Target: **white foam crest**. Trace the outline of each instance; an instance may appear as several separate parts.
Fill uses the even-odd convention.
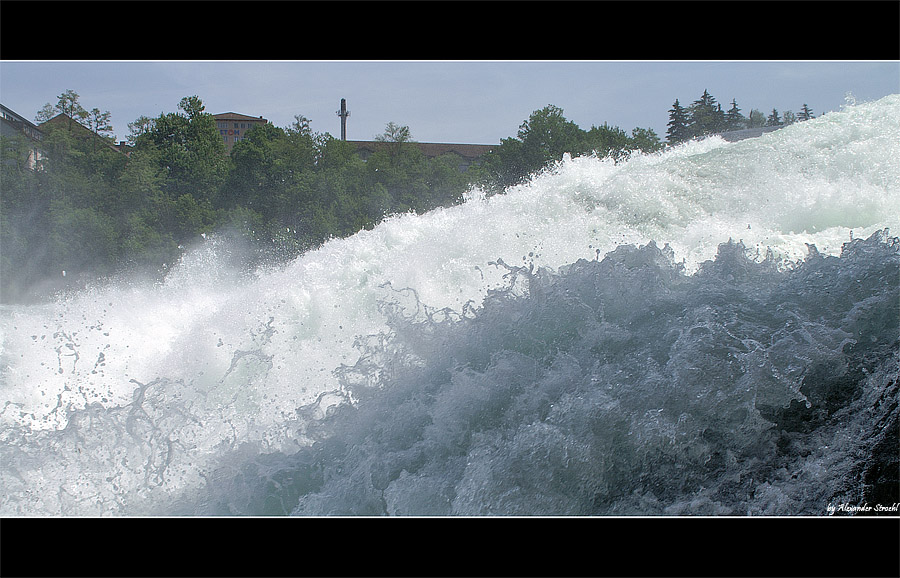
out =
[[[499,259],[511,265],[531,264],[554,269],[581,259],[596,259],[624,243],[668,242],[689,270],[714,257],[718,245],[731,238],[790,259],[805,257],[808,242],[824,253],[836,254],[852,232],[862,238],[881,228],[900,228],[900,94],[732,144],[717,137],[689,143],[653,155],[636,155],[620,163],[595,157],[568,158],[528,183],[491,197],[472,190],[463,204],[419,215],[398,215],[346,239],[335,239],[285,265],[250,276],[237,273],[227,265],[228,246],[214,238],[187,253],[161,285],[116,283],[89,289],[45,306],[4,308],[0,317],[0,414],[5,428],[17,423],[31,429],[59,429],[66,426],[68,411],[94,403],[111,408],[131,404],[136,386],[159,379],[181,384],[179,403],[190,404],[192,414],[205,416],[202,431],[191,433],[193,451],[210,452],[222,440],[258,441],[274,449],[297,442],[297,433],[284,425],[295,409],[340,386],[332,371],[359,358],[355,338],[387,329],[377,304],[394,289],[411,288],[429,307],[461,310],[467,302],[478,306],[490,289],[503,283],[504,268],[490,265]]]
[[[717,245],[731,238],[796,260],[806,255],[808,242],[824,253],[837,253],[853,230],[859,238],[886,227],[900,230],[896,208],[900,203],[900,96],[889,97],[733,144],[716,137],[675,147],[657,155],[636,155],[621,163],[594,157],[568,158],[528,183],[488,198],[473,191],[464,204],[418,216],[410,214],[390,217],[374,229],[329,242],[280,269],[265,272],[253,280],[225,267],[228,247],[215,238],[185,255],[161,285],[98,287],[46,307],[18,309],[4,329],[4,352],[10,364],[4,380],[9,401],[38,415],[50,414],[61,394],[107,403],[130,401],[129,379],[149,380],[161,375],[200,385],[223,376],[231,366],[235,352],[253,350],[274,358],[265,386],[280,393],[306,388],[310,395],[335,386],[330,370],[355,358],[354,339],[384,328],[376,303],[390,291],[382,286],[413,288],[428,306],[461,309],[466,302],[480,303],[488,290],[501,282],[504,270],[490,265],[492,261],[557,268],[581,258],[594,259],[624,243],[668,242],[690,270],[715,255]],[[308,401],[308,396],[291,395],[291,403]],[[44,384],[24,389],[12,383]]]

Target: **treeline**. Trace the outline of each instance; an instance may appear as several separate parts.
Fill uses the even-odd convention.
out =
[[[752,109],[748,116],[744,116],[735,99],[732,100],[730,108],[725,112],[722,105],[705,89],[702,96],[686,107],[682,106],[677,98],[670,109],[666,136],[667,144],[672,145],[714,134],[744,129],[771,126],[784,126],[814,118],[812,111],[805,102],[802,106],[798,114],[788,110],[781,114],[774,107],[768,116],[756,109]]]
[[[412,140],[409,128],[391,123],[375,139],[384,143],[366,161],[360,159],[353,144],[310,130],[310,120],[298,114],[290,127],[263,125],[249,129],[228,155],[214,119],[197,96],[183,97],[176,112],[153,118],[143,116],[129,124],[129,155],[115,148],[108,112],[82,107],[77,93],[69,89],[35,116],[41,124],[43,159],[35,171],[25,161],[34,145],[23,136],[3,139],[0,155],[0,300],[16,301],[129,270],[162,274],[199,236],[215,232],[245,239],[253,259],[290,258],[333,237],[342,237],[373,226],[389,214],[425,211],[458,203],[469,188],[478,185],[495,194],[568,154],[596,154],[620,159],[634,151],[654,152],[665,146],[651,129],[634,128],[630,134],[606,124],[585,130],[565,118],[561,109],[551,105],[535,112],[522,124],[516,136],[502,140],[499,146],[463,173],[453,155],[427,159]]]

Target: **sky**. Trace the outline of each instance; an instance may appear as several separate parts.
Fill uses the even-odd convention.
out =
[[[733,99],[746,117],[752,109],[798,112],[806,103],[816,116],[847,106],[849,96],[861,103],[900,92],[900,62],[888,60],[830,61],[542,61],[284,61],[276,60],[196,61],[192,60],[150,61],[28,61],[0,60],[0,103],[32,121],[45,103],[56,104],[57,97],[70,88],[79,94],[82,107],[110,112],[116,140],[126,140],[129,124],[142,115],[150,117],[177,111],[178,102],[185,96],[199,95],[209,113],[233,112],[265,118],[278,127],[290,127],[296,114],[311,119],[311,130],[340,137],[339,101],[347,99],[347,139],[372,141],[390,122],[409,127],[412,139],[419,142],[494,144],[516,135],[521,124],[534,112],[550,104],[562,109],[564,117],[586,130],[606,123],[629,132],[636,127],[652,129],[664,141],[670,109],[677,98],[684,107],[700,97],[706,89],[727,111]]]

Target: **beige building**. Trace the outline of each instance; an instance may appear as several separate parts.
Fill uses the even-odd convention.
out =
[[[226,151],[230,154],[235,142],[239,141],[245,137],[247,131],[254,126],[269,123],[262,116],[256,117],[230,112],[213,115],[217,127],[225,145]]]

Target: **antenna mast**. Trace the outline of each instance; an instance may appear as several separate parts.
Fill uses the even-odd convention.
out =
[[[350,116],[350,112],[346,108],[346,99],[341,98],[341,109],[335,113],[341,118],[341,140],[346,142],[346,119]]]

